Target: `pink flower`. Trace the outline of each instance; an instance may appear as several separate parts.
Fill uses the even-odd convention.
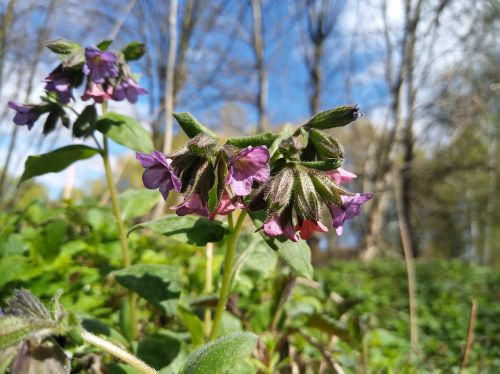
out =
[[[322,222],[318,221],[314,221],[306,219],[304,219],[301,224],[301,225],[297,227],[297,230],[300,231],[300,237],[305,240],[309,240],[315,232],[328,232],[328,229]]]
[[[205,217],[209,217],[209,211],[206,204],[202,200],[201,196],[197,193],[193,193],[185,197],[184,201],[180,205],[170,208],[176,210],[176,214],[179,216],[184,216],[190,214],[198,214]]]
[[[236,209],[241,209],[245,208],[245,206],[241,201],[237,200],[233,202],[230,197],[228,192],[224,191],[222,194],[215,212],[210,214],[210,219],[212,220],[214,219],[216,215],[226,215],[232,212]]]
[[[357,175],[344,169],[340,167],[338,169],[331,171],[327,171],[326,173],[335,183],[339,185],[345,183],[351,182],[353,179],[357,178]]]
[[[136,153],[136,158],[142,166],[146,169],[143,174],[142,179],[145,187],[149,189],[158,189],[166,201],[169,191],[173,189],[179,193],[181,189],[181,180],[174,172],[171,166],[172,160],[165,157],[161,152],[155,150],[149,155],[141,153]]]
[[[80,98],[85,101],[93,98],[96,103],[101,103],[105,100],[109,100],[111,98],[113,91],[113,87],[109,86],[105,89],[99,84],[93,82],[89,82],[85,91],[84,95]]]
[[[263,229],[266,236],[273,237],[284,235],[289,239],[295,242],[299,241],[299,237],[293,228],[291,220],[284,225],[282,225],[279,215],[273,215],[271,219],[267,220],[264,224]]]
[[[265,182],[269,179],[270,173],[269,165],[268,164],[270,156],[268,148],[265,146],[259,146],[255,147],[249,146],[239,152],[230,160],[227,181],[231,188],[233,193],[238,196],[245,196],[249,195],[252,189],[252,185],[254,181]]]
[[[330,206],[330,210],[333,220],[332,224],[336,231],[339,236],[342,234],[343,228],[343,223],[347,220],[352,218],[356,216],[360,213],[361,209],[361,205],[365,203],[373,197],[374,195],[370,193],[366,193],[362,194],[357,193],[354,195],[340,195],[344,206],[340,208],[334,205]]]

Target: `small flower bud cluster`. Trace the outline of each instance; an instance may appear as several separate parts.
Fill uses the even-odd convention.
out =
[[[291,136],[284,139],[267,134],[251,137],[253,145],[243,146],[244,140],[236,138],[222,146],[212,137],[204,133],[199,133],[177,152],[166,156],[155,150],[149,155],[138,153],[136,157],[144,168],[143,181],[147,188],[158,189],[166,200],[170,189],[184,194],[182,203],[172,208],[181,216],[194,213],[213,219],[217,214],[225,215],[239,208],[255,213],[261,211],[265,212],[265,219],[260,229],[269,237],[283,237],[296,242],[301,238],[307,240],[316,232],[327,232],[328,228],[321,220],[321,213],[324,206],[331,214],[333,227],[340,236],[345,221],[359,214],[362,205],[374,196],[369,193],[361,194],[348,192],[342,185],[353,180],[357,175],[342,168],[345,153],[339,143],[324,130],[329,128],[343,126],[359,117],[358,107],[348,106],[321,113],[300,128]],[[276,151],[271,155],[268,146],[268,139],[273,139]],[[265,144],[257,144],[259,138]]]
[[[81,98],[84,102],[93,98],[95,103],[101,103],[107,100],[121,101],[126,99],[132,103],[137,102],[138,96],[148,93],[145,89],[139,85],[131,73],[128,61],[140,58],[144,52],[143,45],[138,43],[132,43],[135,49],[132,49],[128,46],[121,51],[115,53],[107,50],[111,41],[106,41],[99,44],[99,48],[89,46],[84,49],[77,44],[63,40],[56,40],[47,44],[48,48],[62,58],[62,62],[45,78],[44,95],[40,104],[20,104],[12,101],[8,103],[9,108],[15,110],[14,123],[18,125],[26,125],[30,130],[42,114],[49,113],[43,131],[45,135],[54,129],[59,119],[65,126],[69,128],[69,120],[65,110],[74,99],[73,90],[84,84],[85,90]],[[137,46],[143,46],[139,51]]]

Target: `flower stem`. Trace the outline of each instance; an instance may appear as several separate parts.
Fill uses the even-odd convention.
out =
[[[231,288],[231,280],[232,270],[238,237],[246,215],[246,211],[241,211],[236,223],[230,234],[227,245],[226,254],[223,267],[223,275],[219,299],[217,305],[210,335],[210,340],[214,340],[218,335],[221,326],[222,316],[226,306]]]
[[[137,369],[144,374],[155,374],[158,372],[149,366],[141,360],[119,347],[106,340],[99,337],[87,331],[81,330],[81,335],[85,342],[111,354]]]
[[[129,250],[127,236],[124,224],[122,218],[121,211],[118,199],[118,195],[111,168],[109,158],[109,153],[108,140],[106,135],[103,135],[103,147],[101,154],[103,161],[108,188],[111,198],[112,208],[118,228],[119,238],[122,255],[123,268],[130,267],[132,263]],[[133,292],[129,291],[128,296],[130,319],[130,328],[131,326],[130,336],[133,340],[137,335],[137,308],[136,310],[137,297]],[[103,102],[102,107],[103,115],[106,111],[106,102]]]

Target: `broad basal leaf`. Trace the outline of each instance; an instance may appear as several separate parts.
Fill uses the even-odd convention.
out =
[[[187,359],[185,364],[181,372],[183,374],[207,374],[224,373],[228,371],[239,362],[250,355],[254,349],[257,343],[257,335],[246,332],[237,332],[222,337],[201,347],[190,355]]]
[[[141,126],[136,120],[128,116],[118,114],[113,112],[110,112],[100,117],[95,127],[101,132],[117,143],[122,145],[132,150],[144,153],[150,153],[153,149],[153,144],[149,134],[146,129]]]
[[[119,195],[120,204],[122,212],[122,219],[126,220],[132,218],[139,217],[149,212],[156,204],[159,200],[161,196],[158,191],[148,190],[147,189],[135,190],[130,189],[123,192]]]
[[[29,156],[25,164],[25,169],[19,183],[21,183],[31,178],[53,172],[59,172],[78,160],[83,160],[89,158],[100,152],[97,149],[83,145],[72,145],[60,148],[48,153],[34,156]]]
[[[203,246],[210,242],[219,242],[229,231],[224,227],[221,222],[215,221],[211,221],[204,217],[187,216],[181,217],[174,215],[168,215],[158,219],[136,225],[130,229],[129,234],[137,229],[148,228],[156,232],[173,238],[179,241],[193,245]]]

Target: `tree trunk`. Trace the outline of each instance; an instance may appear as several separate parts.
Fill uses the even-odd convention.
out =
[[[258,115],[258,119],[257,132],[264,132],[266,128],[266,113],[267,91],[267,76],[264,61],[264,52],[263,29],[261,10],[261,0],[252,0],[253,22],[253,49],[255,57],[255,62],[258,78],[258,87],[256,100],[256,104]]]

